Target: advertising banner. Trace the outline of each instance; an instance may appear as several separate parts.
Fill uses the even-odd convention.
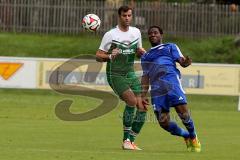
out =
[[[30,88],[35,89],[36,87],[36,77],[37,73],[36,70],[37,62],[34,60],[30,60],[24,59],[26,60],[15,58],[6,58],[0,57],[0,88]]]

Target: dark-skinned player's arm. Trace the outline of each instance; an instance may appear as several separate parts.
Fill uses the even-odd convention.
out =
[[[136,54],[139,59],[144,53],[145,55],[146,51],[145,49],[141,47],[142,48],[137,48]]]
[[[185,68],[192,64],[192,59],[188,56],[184,57],[180,57],[178,60],[179,64],[183,67]]]
[[[149,101],[148,100],[147,95],[149,88],[150,81],[149,80],[149,76],[147,75],[143,75],[141,79],[142,91],[141,95],[142,97],[142,102],[144,106],[149,105]]]

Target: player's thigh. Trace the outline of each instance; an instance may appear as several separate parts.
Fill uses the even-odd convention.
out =
[[[127,83],[128,81],[129,86],[135,95],[140,95],[142,90],[141,84],[138,77],[136,76],[135,72],[129,72],[126,77]]]
[[[168,96],[169,102],[170,100],[170,105],[173,107],[177,106],[181,104],[187,104],[187,99],[185,93],[185,91],[184,91],[179,78],[178,79],[178,75],[176,75],[172,74],[172,75],[168,77],[169,84],[170,82],[172,86],[172,90],[170,92],[169,90]]]
[[[157,112],[162,111],[160,112],[161,114],[164,110],[164,112],[168,112],[170,111],[170,107],[168,97],[167,95],[163,95],[161,96],[152,96],[151,99],[154,112],[155,111],[159,111]]]
[[[170,102],[171,107],[175,107],[181,105],[186,105],[187,103],[187,99],[185,93],[179,85],[175,84],[173,88],[168,94],[169,104]]]
[[[118,75],[108,74],[107,76],[107,80],[110,86],[117,95],[121,98],[124,92],[129,89],[129,85],[127,81],[125,76]]]
[[[128,89],[124,91],[121,95],[122,100],[125,101],[126,104],[130,106],[136,106],[137,104],[137,99],[135,95],[132,91],[131,89]]]

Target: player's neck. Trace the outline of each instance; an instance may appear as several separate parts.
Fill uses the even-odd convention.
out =
[[[127,32],[129,30],[129,26],[123,26],[119,24],[118,25],[119,30],[121,30],[123,32]]]
[[[151,46],[154,47],[162,44],[162,40],[159,41],[161,42],[151,43]]]
[[[159,45],[163,43],[151,43],[151,46],[154,47]]]

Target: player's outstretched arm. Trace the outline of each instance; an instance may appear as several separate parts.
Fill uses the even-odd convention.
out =
[[[192,60],[189,56],[185,56],[187,57],[180,57],[178,61],[181,66],[184,67],[184,68],[189,66],[190,64],[191,66]]]

